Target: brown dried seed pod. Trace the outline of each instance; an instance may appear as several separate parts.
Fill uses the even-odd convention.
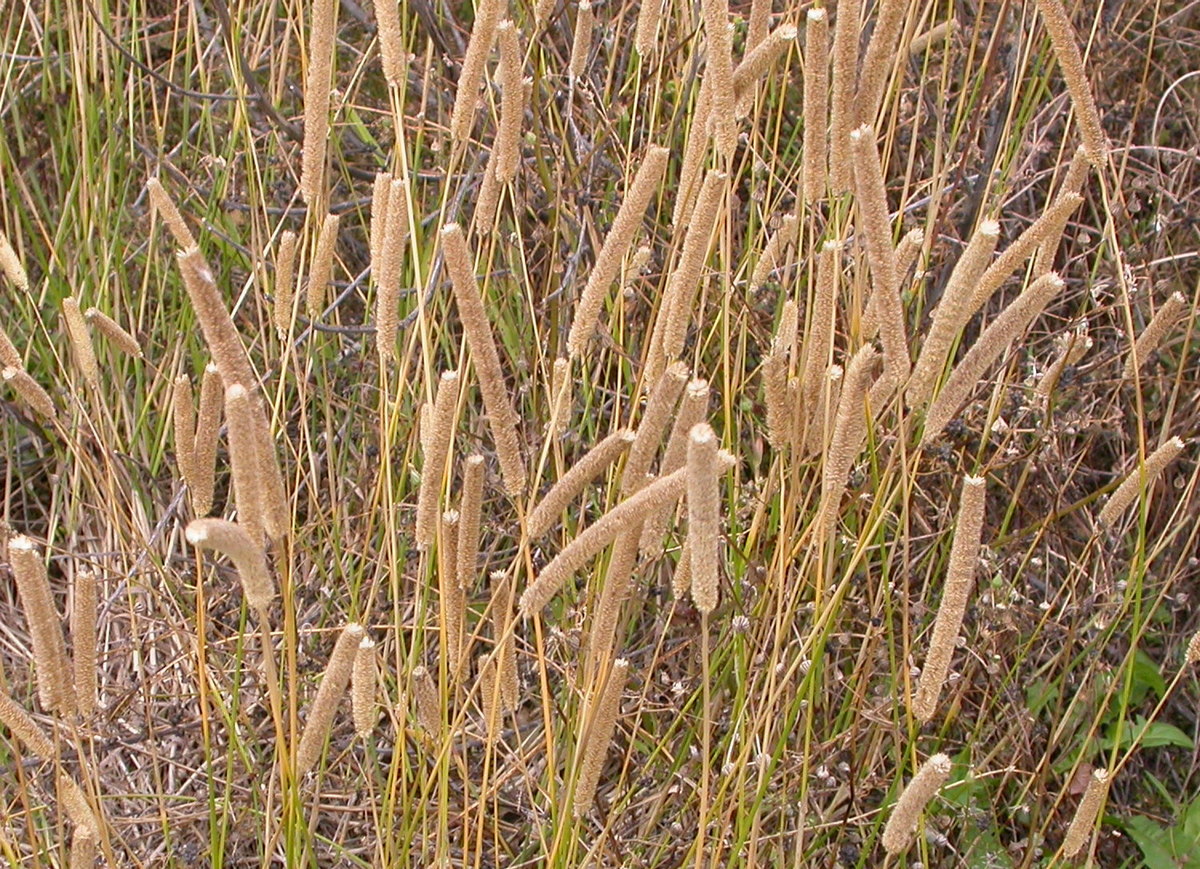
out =
[[[147,182],[147,189],[152,206],[156,210],[181,249],[186,251],[195,248],[197,244],[170,195],[161,184],[157,177],[152,177]]]
[[[690,431],[687,467],[688,538],[691,563],[691,594],[697,608],[703,614],[710,614],[715,608],[718,600],[719,578],[720,501],[719,476],[722,469],[718,454],[718,441],[714,432],[706,423],[700,423]]]
[[[226,520],[213,518],[195,519],[187,525],[185,536],[188,542],[197,547],[217,550],[231,559],[238,573],[248,605],[261,615],[267,611],[274,597],[274,583],[271,577],[263,547],[242,527]]]
[[[887,853],[894,856],[904,851],[911,843],[920,815],[948,778],[952,768],[952,762],[946,754],[936,754],[928,759],[904,789],[894,807],[880,839]]]
[[[296,752],[296,776],[302,776],[312,769],[320,758],[323,747],[330,730],[334,715],[352,674],[355,658],[365,632],[360,624],[350,623],[345,626],[339,636],[322,677],[316,694],[310,705],[309,717],[305,724]]]
[[[304,92],[304,107],[305,113],[300,190],[304,203],[312,208],[325,193],[325,167],[330,105],[331,83],[334,64],[334,49],[339,3],[335,0],[315,0],[312,8],[309,47],[309,63]]]
[[[98,329],[105,337],[124,353],[135,358],[143,358],[143,352],[136,338],[122,327],[114,320],[95,307],[89,307],[84,315],[87,322]]]
[[[4,368],[0,375],[27,404],[35,411],[47,419],[52,420],[56,418],[56,410],[53,400],[47,392],[23,369],[9,366]]]
[[[1127,476],[1109,498],[1099,514],[1099,522],[1102,526],[1111,527],[1140,494],[1144,484],[1147,488],[1184,449],[1184,441],[1178,437],[1172,437],[1153,451],[1133,472]]]
[[[81,716],[89,716],[95,711],[98,691],[97,648],[97,620],[99,601],[98,579],[91,570],[81,569],[75,573],[70,623],[73,652],[73,679],[77,710]]]
[[[1095,769],[1092,775],[1063,841],[1062,851],[1064,856],[1069,859],[1078,854],[1088,844],[1096,819],[1105,800],[1110,782],[1110,773],[1105,769]]]
[[[810,203],[820,200],[824,195],[826,187],[829,86],[829,46],[828,17],[825,9],[808,10],[805,48],[804,107],[804,154],[802,187],[804,201]]]
[[[1038,0],[1037,4],[1068,88],[1075,111],[1075,118],[1090,161],[1098,167],[1105,161],[1108,148],[1107,141],[1076,40],[1073,26],[1061,0]]]
[[[1188,301],[1180,292],[1174,292],[1156,312],[1141,334],[1137,337],[1132,351],[1125,361],[1124,376],[1127,380],[1133,380],[1137,372],[1144,364],[1166,335],[1176,324],[1186,312],[1188,308]]]
[[[450,125],[451,139],[456,146],[465,143],[470,134],[483,77],[487,57],[493,45],[502,5],[496,0],[479,0],[472,29],[460,71]]]
[[[65,716],[75,712],[73,680],[60,617],[55,606],[45,564],[37,547],[28,537],[18,536],[10,540],[8,544],[11,567],[28,624],[36,672],[39,698],[42,707],[49,712],[56,711]]]
[[[202,377],[199,408],[196,419],[193,456],[195,482],[189,482],[193,512],[198,516],[205,516],[212,511],[215,482],[215,464],[224,399],[224,392],[218,368],[213,363],[207,363]]]

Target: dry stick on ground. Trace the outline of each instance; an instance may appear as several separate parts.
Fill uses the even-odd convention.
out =
[[[492,48],[501,12],[501,4],[496,0],[481,0],[476,8],[476,14],[459,75],[450,125],[451,139],[456,147],[465,144],[470,134],[485,70],[486,59]]]
[[[502,475],[507,493],[515,497],[524,491],[527,482],[525,465],[521,455],[518,422],[509,397],[490,324],[484,309],[479,287],[475,278],[473,261],[460,227],[453,223],[445,226],[441,233],[446,264],[449,270],[460,317],[478,376],[489,425],[495,441]]]
[[[1184,447],[1184,441],[1178,437],[1172,437],[1153,451],[1132,473],[1127,476],[1109,498],[1099,514],[1098,520],[1101,526],[1111,527],[1138,496],[1144,486],[1148,488],[1169,464],[1177,457]]]
[[[417,547],[425,550],[433,541],[436,529],[436,520],[443,488],[445,471],[452,444],[459,389],[459,373],[453,370],[441,374],[431,417],[432,428],[427,439],[422,436],[424,461],[419,489],[415,533]]]
[[[1105,161],[1108,146],[1075,36],[1074,29],[1061,0],[1037,0],[1037,4],[1068,88],[1075,111],[1075,118],[1090,161],[1098,167]]]
[[[271,576],[263,547],[245,528],[223,519],[205,518],[194,520],[188,524],[185,533],[188,543],[200,548],[216,550],[232,560],[237,571],[248,604],[260,617],[264,618],[274,597],[274,582]]]
[[[94,571],[81,569],[75,573],[70,625],[73,656],[73,680],[77,711],[81,716],[88,717],[95,713],[98,690],[97,649],[98,581]]]
[[[1166,335],[1187,311],[1188,303],[1185,297],[1179,292],[1174,292],[1155,313],[1150,322],[1136,340],[1133,348],[1126,360],[1124,371],[1124,379],[1131,381]]]
[[[547,532],[560,517],[563,512],[585,487],[611,466],[630,448],[636,436],[630,429],[620,429],[602,440],[571,466],[555,483],[529,514],[527,525],[527,532],[530,538],[540,537]]]
[[[967,476],[963,479],[957,523],[953,538],[942,599],[938,608],[926,658],[912,701],[912,714],[923,724],[932,718],[949,670],[951,659],[962,624],[977,565],[985,510],[986,484],[982,477]]]
[[[651,146],[646,153],[619,209],[597,257],[577,306],[567,340],[568,351],[572,357],[582,356],[594,331],[606,296],[620,269],[621,261],[630,247],[648,205],[658,188],[667,165],[669,150],[660,146]]]
[[[837,4],[832,53],[832,67],[829,151],[830,191],[837,196],[850,190],[853,182],[852,166],[849,145],[849,136],[857,117],[854,106],[857,72],[862,0],[842,0]]]
[[[73,714],[76,705],[70,661],[67,656],[61,621],[55,605],[45,564],[37,547],[28,537],[18,536],[9,541],[8,546],[12,572],[28,624],[37,679],[39,702],[48,713],[56,711],[65,716]]]
[[[305,113],[300,190],[303,201],[311,208],[315,207],[325,192],[326,141],[329,127],[331,80],[333,73],[338,0],[315,0],[311,13],[309,51],[309,62],[304,93],[304,105]]]
[[[944,754],[936,754],[928,759],[905,788],[894,806],[881,838],[882,844],[889,855],[895,856],[909,847],[921,815],[927,805],[938,792],[949,776],[953,766],[950,758]]]
[[[1097,817],[1106,797],[1110,783],[1110,773],[1105,769],[1094,769],[1086,789],[1064,838],[1062,849],[1063,856],[1069,859],[1078,854],[1088,843]]]
[[[364,636],[364,628],[360,625],[352,623],[345,626],[339,636],[321,680],[316,694],[309,706],[309,713],[296,752],[295,774],[300,778],[311,770],[319,759],[334,716],[351,676],[358,648]]]
[[[868,398],[878,353],[871,345],[863,345],[851,360],[846,373],[846,381],[838,402],[836,418],[823,469],[820,505],[817,518],[818,541],[825,541],[834,528],[850,470],[867,436]]]
[[[580,730],[576,753],[576,781],[573,799],[573,815],[580,818],[591,808],[605,759],[611,743],[620,709],[620,702],[630,663],[624,659],[618,659],[613,662],[602,691],[594,695],[587,711],[583,717],[584,725]]]
[[[921,444],[927,444],[940,434],[979,383],[987,368],[1015,341],[1026,331],[1031,323],[1063,288],[1064,282],[1056,273],[1048,273],[1033,283],[1016,299],[987,327],[967,353],[951,372],[944,386],[931,404],[927,413]]]

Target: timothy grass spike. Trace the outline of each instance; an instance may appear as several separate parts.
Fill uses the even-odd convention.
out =
[[[295,293],[295,266],[298,238],[295,232],[286,229],[281,235],[276,257],[274,304],[272,310],[273,318],[277,333],[282,339],[291,331],[294,315]]]
[[[177,244],[181,250],[187,251],[197,247],[196,241],[170,195],[162,185],[157,177],[151,177],[147,182],[147,188],[151,203],[175,239]]]
[[[87,323],[94,327],[99,331],[113,344],[124,353],[134,358],[143,358],[143,352],[137,339],[113,319],[94,307],[89,307],[84,315]]]
[[[859,40],[862,12],[862,0],[841,0],[837,3],[832,54],[831,100],[829,134],[829,186],[833,194],[840,195],[850,190],[853,182],[849,137],[857,116],[854,108],[858,61]]]
[[[318,235],[316,247],[310,271],[306,297],[306,311],[309,318],[314,319],[320,315],[325,305],[327,288],[332,276],[334,253],[340,221],[340,215],[330,213],[324,218]]]
[[[78,713],[85,717],[91,716],[96,709],[98,689],[97,648],[97,619],[99,604],[97,576],[91,570],[81,569],[75,573],[70,623],[73,657],[73,676],[75,700]]]
[[[52,760],[55,756],[55,745],[51,738],[31,716],[4,691],[0,689],[0,723],[3,723],[27,750],[43,760]]]
[[[321,679],[317,692],[309,706],[309,715],[304,727],[296,752],[295,772],[297,776],[303,776],[312,769],[320,758],[323,746],[330,731],[334,715],[352,674],[355,658],[364,635],[364,628],[358,624],[352,623],[345,626],[339,636]]]
[[[905,788],[893,808],[881,838],[885,851],[892,856],[898,855],[909,847],[921,815],[925,808],[945,783],[952,769],[952,762],[946,754],[936,754],[928,759]]]
[[[721,470],[716,435],[708,424],[700,423],[691,430],[689,437],[687,472],[688,533],[691,564],[691,594],[697,609],[704,614],[710,614],[717,606],[719,583],[720,502],[719,477]]]
[[[1045,25],[1069,91],[1074,108],[1075,120],[1079,127],[1082,140],[1093,165],[1100,166],[1106,159],[1108,147],[1107,141],[1076,40],[1073,26],[1061,0],[1037,0],[1037,5]]]
[[[499,0],[478,0],[475,7],[475,18],[459,74],[450,124],[451,140],[457,147],[465,143],[471,133],[480,87],[483,82],[486,60],[494,42],[501,9]]]
[[[356,650],[351,679],[352,714],[356,732],[361,739],[368,739],[376,724],[378,715],[376,703],[376,663],[375,643],[371,638],[364,636]]]
[[[582,492],[585,487],[619,459],[635,441],[635,434],[628,429],[620,429],[602,440],[570,466],[530,512],[527,522],[527,533],[531,539],[542,536],[551,528],[571,502]]]
[[[1091,837],[1096,820],[1107,795],[1110,783],[1110,774],[1107,769],[1099,768],[1094,770],[1066,833],[1062,847],[1063,856],[1070,860],[1082,851]]]
[[[1128,475],[1111,495],[1099,514],[1098,520],[1101,526],[1112,527],[1139,494],[1144,485],[1148,488],[1161,473],[1183,451],[1184,443],[1180,437],[1172,437],[1153,451],[1132,473]]]
[[[29,291],[30,285],[27,273],[19,257],[5,234],[0,231],[0,272],[20,291],[24,293]]]
[[[454,426],[459,390],[459,373],[452,369],[441,374],[432,414],[432,430],[424,452],[424,460],[418,497],[415,538],[418,547],[424,549],[432,543],[436,529],[436,520],[444,482],[444,474],[453,439]]]
[[[828,17],[825,9],[817,8],[808,10],[805,46],[803,171],[802,184],[804,202],[815,203],[824,196],[827,180],[827,154],[829,79],[829,46]]]
[[[577,776],[573,799],[573,813],[576,818],[582,817],[592,806],[601,771],[612,740],[620,710],[620,703],[630,663],[625,659],[618,659],[613,662],[602,691],[595,696],[585,717],[586,724],[581,730],[577,747]]]
[[[9,366],[4,368],[0,375],[29,406],[39,414],[49,420],[54,420],[57,414],[53,399],[37,381],[23,369]]]
[[[302,146],[302,159],[300,189],[303,202],[314,209],[326,192],[325,178],[327,141],[329,122],[331,84],[334,68],[334,53],[339,0],[314,0],[310,22],[308,66],[304,92],[304,136]]]
[[[49,712],[58,712],[65,716],[72,714],[76,707],[70,661],[67,655],[61,620],[55,606],[45,564],[37,547],[28,537],[18,536],[9,541],[8,545],[11,568],[28,625],[36,673],[39,698],[42,707]]]
[[[1187,299],[1180,292],[1174,292],[1159,308],[1135,342],[1132,351],[1127,357],[1123,373],[1126,380],[1132,381],[1138,372],[1165,337],[1187,311],[1188,307]]]
[[[246,529],[232,522],[215,518],[204,518],[191,521],[184,532],[189,543],[199,548],[215,550],[230,558],[237,570],[247,602],[258,615],[264,618],[275,595],[273,583],[262,544],[254,539]]]

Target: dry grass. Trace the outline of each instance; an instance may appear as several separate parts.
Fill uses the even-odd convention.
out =
[[[396,4],[306,3],[96,3],[2,5],[0,274],[4,509],[0,526],[0,853],[9,865],[73,865],[208,866],[1051,866],[1077,851],[1104,866],[1142,865],[1144,834],[1196,811],[1197,607],[1198,188],[1200,9],[1168,4],[965,3],[883,2],[795,3]],[[983,481],[983,547],[952,546],[962,479]],[[188,540],[226,550],[235,564],[197,551]]]

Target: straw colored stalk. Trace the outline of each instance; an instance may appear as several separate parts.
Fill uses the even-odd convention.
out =
[[[914,37],[908,45],[908,54],[910,58],[921,58],[932,48],[936,48],[955,35],[958,28],[957,21],[952,18],[935,25],[928,30]]]
[[[895,251],[892,245],[888,204],[881,163],[872,128],[865,124],[850,133],[850,142],[854,160],[855,189],[862,232],[872,275],[873,299],[877,314],[884,361],[883,381],[889,391],[901,387],[910,370],[904,311],[901,303]]]
[[[334,252],[340,220],[340,215],[330,213],[324,218],[318,236],[306,294],[306,313],[310,319],[320,316],[326,302],[326,291],[332,275]]]
[[[197,243],[186,224],[169,193],[164,188],[157,177],[152,177],[147,182],[147,188],[152,206],[156,210],[181,249],[187,251],[197,247]]]
[[[840,0],[836,8],[832,54],[831,102],[829,132],[829,181],[831,192],[837,196],[850,190],[853,182],[852,167],[849,149],[849,136],[857,115],[854,108],[862,5],[862,0]]]
[[[397,0],[375,0],[374,7],[377,23],[379,44],[381,56],[381,64],[385,79],[389,87],[403,90],[406,84],[407,53],[405,50]]]
[[[18,536],[9,541],[9,554],[12,570],[29,627],[40,703],[47,712],[56,711],[65,716],[75,711],[73,681],[60,618],[55,607],[45,564],[35,544],[28,537]]]
[[[1033,223],[993,261],[975,283],[974,293],[969,304],[962,312],[963,325],[978,311],[982,308],[1004,281],[1046,242],[1054,238],[1055,245],[1069,216],[1083,200],[1079,194],[1063,193],[1054,200]],[[1033,277],[1042,277],[1039,273]]]
[[[387,214],[383,222],[378,261],[373,260],[372,268],[376,275],[377,292],[376,315],[377,332],[376,336],[377,350],[383,361],[394,359],[398,320],[399,302],[405,250],[409,231],[406,190],[404,183],[400,180],[391,180],[389,186],[386,201]]]
[[[928,759],[904,789],[894,807],[884,830],[881,841],[887,853],[894,856],[909,848],[922,812],[947,780],[952,769],[952,762],[946,754],[937,754]]]
[[[1132,380],[1167,334],[1187,311],[1188,303],[1185,297],[1179,292],[1174,292],[1155,313],[1150,322],[1136,340],[1132,351],[1127,358],[1123,373],[1126,380]]]
[[[492,633],[495,644],[494,658],[500,691],[501,707],[504,711],[514,711],[520,703],[520,685],[516,657],[516,643],[513,629],[514,623],[513,609],[515,601],[515,589],[513,579],[505,572],[497,571],[491,575],[492,591],[489,609],[491,615]]]
[[[628,429],[620,429],[603,439],[570,467],[556,482],[531,512],[527,521],[527,531],[530,539],[542,536],[557,522],[563,512],[585,487],[608,469],[628,450],[635,440],[635,434]]]
[[[50,420],[56,419],[56,409],[52,398],[23,368],[9,366],[4,368],[0,375],[27,404],[40,415]]]
[[[4,367],[11,367],[19,370],[24,368],[22,356],[5,331],[0,327],[0,364]]]
[[[1035,392],[1044,399],[1054,392],[1066,368],[1076,365],[1093,346],[1093,339],[1086,335],[1085,331],[1081,330],[1059,338],[1060,351],[1054,361],[1048,368],[1036,386]]]
[[[474,587],[479,551],[484,475],[484,457],[479,455],[470,455],[463,463],[463,480],[459,506],[460,521],[457,548],[457,562],[455,566],[456,582],[460,589],[467,590]]]
[[[457,554],[459,531],[459,515],[457,511],[450,510],[443,512],[441,526],[438,530],[440,542],[438,551],[439,563],[437,570],[441,627],[441,643],[452,685],[456,684],[463,673],[464,625],[466,610],[466,598],[464,590],[459,586],[457,575]]]
[[[644,59],[650,58],[653,53],[662,16],[664,0],[646,0],[640,5],[635,28],[635,47],[640,57]]]
[[[547,427],[547,438],[552,439],[559,437],[565,429],[570,416],[570,409],[572,394],[572,384],[570,375],[571,363],[569,357],[558,357],[553,364],[551,378],[551,418]]]
[[[1111,527],[1140,494],[1144,487],[1148,488],[1184,448],[1184,443],[1180,437],[1172,437],[1153,451],[1133,472],[1127,476],[1113,493],[1099,514],[1099,523],[1105,527]]]
[[[1105,161],[1108,148],[1107,142],[1076,40],[1074,29],[1061,0],[1037,0],[1037,5],[1048,33],[1071,97],[1082,140],[1092,164],[1098,166]]]
[[[442,717],[440,700],[436,683],[432,675],[426,667],[418,666],[412,670],[412,698],[417,720],[428,736],[434,737],[441,733],[442,726]]]
[[[206,341],[226,387],[240,383],[248,389],[254,388],[257,382],[244,347],[230,315],[216,287],[211,269],[199,251],[193,248],[178,254],[178,261],[185,285]]]
[[[656,512],[673,507],[687,492],[687,471],[686,466],[651,483],[634,495],[620,502],[579,535],[548,564],[522,594],[519,609],[521,616],[526,617],[542,609],[559,590],[570,576],[581,568],[595,555],[614,540],[621,531],[637,526],[648,516]],[[735,464],[733,457],[721,453],[722,471]]]
[[[921,724],[931,720],[946,679],[959,632],[961,628],[977,565],[985,508],[986,483],[982,477],[967,476],[963,479],[957,523],[953,538],[943,595],[936,616],[928,652],[912,702],[912,713]]]
[[[693,379],[686,387],[668,437],[665,451],[660,463],[659,474],[664,476],[684,467],[686,462],[690,430],[706,418],[709,398],[709,385],[706,379]],[[639,549],[643,557],[656,558],[663,553],[665,536],[672,515],[671,511],[664,511],[648,518],[644,524]]]
[[[831,365],[836,314],[837,286],[842,242],[826,241],[817,257],[811,312],[803,344],[805,355],[802,377],[802,389],[801,406],[807,418],[810,433],[822,425],[821,399],[827,371]]]
[[[325,170],[331,87],[338,8],[338,0],[315,0],[312,11],[309,47],[309,62],[304,93],[304,105],[305,111],[300,190],[304,202],[311,208],[316,206],[325,191]]]
[[[940,434],[979,383],[986,371],[1007,348],[1026,331],[1031,323],[1063,288],[1064,282],[1056,273],[1048,273],[1033,283],[1016,299],[987,327],[967,353],[951,372],[942,389],[933,400],[927,412],[922,444],[927,444]]]
[[[193,512],[198,516],[205,516],[212,511],[215,482],[215,466],[224,395],[219,369],[209,362],[204,369],[201,385],[199,409],[196,421],[192,454],[193,470],[195,481],[188,483]]]
[[[688,326],[693,316],[696,296],[707,258],[728,177],[723,171],[709,171],[706,176],[687,228],[677,264],[669,279],[652,339],[651,363],[648,368],[648,375],[655,378],[671,362],[682,354]]]
[[[862,63],[862,70],[855,98],[855,103],[860,123],[873,125],[882,102],[888,79],[895,65],[896,43],[904,25],[905,14],[909,5],[907,0],[881,0],[876,17],[876,23]]]
[[[827,178],[827,153],[829,78],[829,46],[828,17],[825,9],[815,8],[808,11],[805,43],[803,173],[803,199],[810,204],[824,197]]]
[[[992,220],[985,220],[976,229],[951,273],[920,351],[906,390],[907,406],[914,407],[926,404],[932,395],[941,374],[955,337],[972,315],[965,313],[970,307],[976,283],[987,268],[999,238],[999,224]]]
[[[99,604],[98,591],[98,581],[95,573],[89,570],[80,570],[75,573],[70,625],[73,653],[73,679],[77,710],[82,717],[90,716],[96,709],[98,689],[97,650],[97,617]]]
[[[55,754],[54,744],[50,737],[32,717],[4,691],[0,689],[0,723],[4,724],[29,752],[44,760],[54,759]]]
[[[475,277],[470,253],[460,227],[452,222],[441,230],[444,252],[467,342],[472,354],[489,423],[496,445],[502,475],[508,495],[516,496],[524,490],[527,481],[525,465],[521,455],[517,417],[511,404],[494,339]]]
[[[575,817],[582,817],[592,806],[601,771],[613,737],[620,710],[620,703],[629,668],[629,661],[617,658],[613,663],[602,691],[595,697],[585,719],[587,723],[580,735],[577,751],[577,776],[573,799],[573,812]]]
[[[729,9],[728,0],[702,0],[707,55],[705,77],[710,79],[710,92],[712,96],[712,113],[714,141],[718,153],[724,161],[732,159],[737,142],[731,39],[729,29]]]
[[[841,392],[829,448],[826,452],[822,476],[821,498],[818,519],[818,534],[824,540],[832,530],[837,517],[842,496],[846,488],[849,472],[861,449],[867,435],[868,395],[878,354],[872,345],[864,345],[851,359],[845,375],[845,384]]]
[[[1086,148],[1081,145],[1075,150],[1056,195],[1056,200],[1068,195],[1077,195],[1081,193],[1084,184],[1092,167],[1088,159]],[[1039,275],[1053,269],[1054,259],[1067,224],[1070,214],[1064,213],[1054,227],[1048,230],[1046,237],[1039,246],[1034,260],[1033,275]]]
[[[184,532],[187,541],[198,548],[214,550],[231,559],[238,573],[247,602],[265,623],[267,611],[274,597],[274,583],[269,570],[263,546],[241,526],[223,519],[205,518],[191,521]]]
[[[469,137],[473,123],[480,87],[483,82],[486,60],[494,41],[502,5],[496,0],[479,0],[475,12],[475,18],[460,71],[452,114],[450,129],[452,142],[457,146],[464,144]]]
[[[588,0],[582,0],[578,4],[571,51],[568,66],[569,80],[573,83],[583,76],[591,50],[592,36],[595,21],[592,5]]]
[[[124,353],[135,358],[143,358],[143,352],[137,339],[114,320],[106,315],[95,307],[90,307],[84,314],[87,323],[93,326],[113,344]]]
[[[621,262],[630,246],[648,205],[657,190],[666,168],[669,150],[660,146],[651,146],[647,150],[636,175],[630,185],[597,257],[582,294],[569,332],[567,344],[570,357],[581,357],[596,327],[599,315],[609,289],[619,273]]]
[[[755,86],[790,48],[795,42],[797,35],[797,28],[791,23],[782,24],[770,33],[765,40],[747,52],[740,63],[734,68],[732,76],[735,106],[735,118],[740,120],[748,114],[753,104]]]
[[[58,796],[59,803],[65,813],[78,830],[86,830],[93,838],[98,837],[99,831],[96,814],[87,795],[81,786],[69,775],[65,772],[60,771],[57,776]]]
[[[783,217],[778,228],[770,235],[752,274],[751,285],[752,292],[762,288],[771,277],[780,267],[787,250],[795,245],[798,237],[799,222],[795,215],[790,214]]]
[[[361,739],[367,739],[373,730],[378,718],[376,702],[376,663],[375,642],[365,635],[360,643],[356,652],[351,677],[352,715],[356,732]]]
[[[499,182],[507,184],[515,180],[520,160],[520,142],[521,126],[524,113],[524,92],[521,49],[518,34],[513,22],[506,20],[498,24],[497,35],[500,53],[498,76],[501,87],[501,99],[500,118],[489,168],[494,171]]]
[[[1064,856],[1069,859],[1079,854],[1088,843],[1101,808],[1105,801],[1110,783],[1110,773],[1105,769],[1095,769],[1064,838],[1062,849]]]
[[[277,333],[281,339],[287,336],[292,326],[294,316],[295,294],[295,266],[298,242],[297,233],[286,229],[281,235],[276,254],[273,318]]]
[[[296,753],[296,776],[302,776],[312,769],[319,759],[331,726],[334,715],[350,679],[358,649],[364,637],[364,628],[358,624],[352,623],[345,626],[338,638],[310,708],[309,716],[302,733]]]
[[[715,609],[718,600],[719,574],[720,505],[719,476],[722,470],[718,452],[718,441],[711,427],[701,422],[690,431],[687,466],[688,484],[687,500],[688,510],[688,533],[691,564],[691,594],[697,609],[705,616]]]
[[[23,292],[28,292],[30,286],[28,277],[19,257],[5,234],[0,231],[0,270],[17,289]]]
[[[417,546],[423,550],[433,542],[436,526],[436,519],[443,487],[449,452],[452,447],[455,418],[458,398],[459,374],[455,369],[441,373],[437,394],[430,419],[432,427],[428,438],[423,445],[424,463],[419,487],[415,534]]]

